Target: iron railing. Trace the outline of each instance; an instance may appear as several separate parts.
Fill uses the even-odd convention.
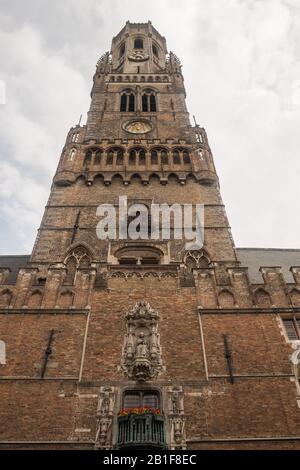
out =
[[[146,447],[165,448],[166,446],[165,440],[164,417],[160,415],[157,415],[150,413],[138,415],[134,414],[130,414],[127,416],[118,416],[118,431],[116,448],[140,447],[141,448]]]

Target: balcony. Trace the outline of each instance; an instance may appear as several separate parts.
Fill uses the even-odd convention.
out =
[[[117,449],[136,448],[144,449],[151,448],[162,449],[166,448],[164,426],[164,418],[163,416],[149,413],[139,415],[137,414],[130,414],[126,416],[118,416],[118,433],[116,447]]]

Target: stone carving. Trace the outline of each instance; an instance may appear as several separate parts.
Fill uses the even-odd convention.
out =
[[[149,59],[149,55],[144,52],[140,51],[132,51],[132,52],[128,54],[128,58],[130,61],[134,61],[139,62],[145,61]]]
[[[97,429],[95,443],[95,447],[98,449],[112,449],[112,427],[113,415],[115,400],[115,395],[113,387],[101,387],[100,392],[97,413]]]
[[[186,449],[185,426],[185,420],[183,400],[183,390],[181,386],[175,387],[169,387],[168,391],[169,397],[169,419],[171,439],[171,449]]]
[[[188,251],[185,256],[184,261],[187,266],[191,268],[198,268],[196,269],[203,268],[208,268],[210,264],[210,261],[206,253],[202,250],[197,250],[193,251]]]
[[[127,313],[125,317],[126,321],[126,331],[122,355],[121,367],[125,375],[129,378],[138,382],[144,382],[157,377],[163,369],[161,357],[161,350],[158,329],[158,324],[159,316],[157,312],[153,310],[147,302],[141,301],[136,304],[134,308]]]
[[[135,134],[144,134],[150,132],[153,128],[152,124],[148,121],[143,121],[140,120],[136,121],[131,121],[124,124],[123,128],[128,132]]]

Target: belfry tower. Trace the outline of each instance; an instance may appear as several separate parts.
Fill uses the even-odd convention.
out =
[[[0,392],[2,399],[1,422],[5,424],[0,440],[0,448],[144,449],[277,448],[299,448],[300,431],[298,402],[300,395],[298,372],[300,293],[300,251],[235,249],[219,188],[219,183],[205,129],[191,125],[185,101],[186,96],[180,60],[173,52],[168,52],[166,41],[150,23],[127,23],[113,40],[111,50],[98,59],[91,92],[91,103],[86,124],[71,128],[66,139],[31,257],[0,257],[0,350]],[[172,223],[170,239],[153,239],[149,237],[133,240],[128,237],[101,240],[96,232],[99,205],[110,204],[118,217],[120,196],[126,196],[129,209],[134,203],[150,210],[152,204],[204,204],[204,246],[198,249],[186,249],[186,240],[174,239],[175,218]]]

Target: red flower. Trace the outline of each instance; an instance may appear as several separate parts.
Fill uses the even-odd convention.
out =
[[[127,416],[133,414],[139,415],[146,414],[151,414],[160,415],[161,413],[161,411],[159,409],[155,409],[150,407],[135,407],[133,408],[127,408],[120,410],[121,411],[117,414],[120,416]]]

